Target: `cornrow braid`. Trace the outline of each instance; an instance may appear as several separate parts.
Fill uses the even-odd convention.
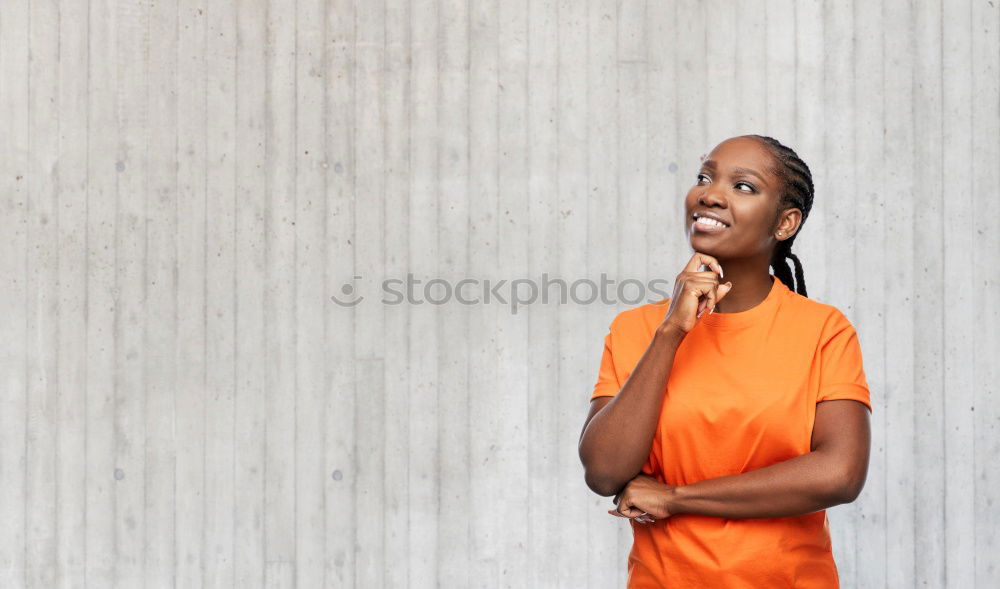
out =
[[[768,148],[777,163],[770,171],[781,180],[782,188],[778,206],[778,212],[791,208],[799,208],[802,214],[800,226],[805,223],[813,204],[814,190],[811,172],[805,162],[800,159],[795,151],[771,137],[753,134],[743,136],[756,139]],[[791,237],[777,243],[770,264],[774,269],[774,273],[785,285],[793,285],[795,292],[807,297],[807,292],[801,262],[797,256],[791,252],[792,245],[799,232]],[[795,265],[794,280],[792,270],[788,263],[789,257]]]

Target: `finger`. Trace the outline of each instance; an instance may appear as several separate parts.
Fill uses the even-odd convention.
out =
[[[702,297],[699,302],[698,309],[696,314],[696,318],[699,318],[711,309],[710,305],[711,301],[709,294],[712,290],[708,290]]]
[[[704,267],[709,269],[707,270],[718,277],[723,277],[723,271],[720,263],[716,261],[712,264],[703,264],[703,268]]]
[[[715,291],[719,284],[719,275],[713,272],[683,272],[677,279],[683,282],[684,294],[692,297],[696,299],[696,317],[699,318],[705,313],[713,309],[717,298]]]
[[[697,271],[702,266],[708,266],[718,271],[721,276],[722,269],[717,259],[709,255],[699,252],[695,252],[692,257],[684,268],[685,271]]]
[[[698,310],[696,317],[699,318],[707,311],[711,308],[711,302],[712,298],[711,294],[714,289],[712,288],[708,288],[703,295],[699,303]]]
[[[695,251],[685,268],[686,271],[695,271],[702,266],[708,266],[720,274],[722,273],[721,265],[715,257]]]
[[[733,285],[730,281],[726,283],[722,284],[717,288],[717,294],[716,303],[726,296],[732,289]]]
[[[696,306],[696,314],[700,314],[702,307],[702,299],[705,288],[695,283],[686,283],[684,289],[683,296],[694,298],[694,303]]]
[[[696,313],[696,317],[700,318],[706,312],[713,312],[717,303],[721,298],[718,293],[719,288],[722,286],[718,284],[718,275],[714,273],[703,273],[709,280],[709,284],[699,283],[693,281],[687,284],[689,290],[691,286],[695,286],[701,293]],[[725,292],[729,292],[727,287]]]
[[[623,510],[619,505],[619,512],[623,515],[628,518],[633,519],[637,517],[641,517],[644,511],[634,506],[628,506]]]
[[[679,279],[683,281],[683,287],[686,294],[700,300],[704,296],[719,285],[718,275],[714,273],[693,273],[692,275],[685,276]]]
[[[699,303],[696,317],[699,318],[707,312],[709,312],[714,309],[717,296],[716,295],[716,290],[717,286],[714,283],[704,288],[704,291]]]
[[[717,286],[713,286],[705,295],[706,303],[705,307],[708,312],[713,311],[716,305],[717,301]]]
[[[615,510],[609,510],[608,513],[617,517],[624,518],[626,518],[627,517],[619,513]]]
[[[682,278],[686,286],[697,284],[709,286],[719,285],[721,283],[719,274],[715,272],[705,271],[699,272],[686,272],[681,274],[680,278]]]

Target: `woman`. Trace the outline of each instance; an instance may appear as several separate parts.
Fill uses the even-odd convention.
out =
[[[579,449],[588,486],[601,496],[615,496],[613,515],[629,519],[634,540],[628,559],[628,587],[839,587],[825,508],[855,500],[863,487],[868,468],[871,405],[857,336],[852,325],[836,307],[808,299],[801,264],[790,248],[813,203],[811,172],[793,151],[768,136],[748,135],[725,140],[708,154],[685,200],[685,227],[695,253],[677,277],[671,299],[623,311],[612,320]],[[787,259],[795,263],[794,279]]]

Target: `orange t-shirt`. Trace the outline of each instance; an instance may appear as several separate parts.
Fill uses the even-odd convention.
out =
[[[668,484],[677,486],[762,468],[809,452],[817,402],[835,399],[853,399],[871,407],[858,338],[852,325],[837,308],[798,295],[774,276],[771,291],[760,304],[744,312],[705,314],[679,344],[668,380],[656,433],[643,471]],[[780,587],[839,588],[839,579],[833,557],[826,510],[792,517],[732,519],[681,513],[649,524],[631,522],[634,540],[628,559],[628,588],[689,587],[738,588]],[[623,311],[611,323],[596,384],[591,398],[616,395],[645,351],[669,308],[669,299]]]

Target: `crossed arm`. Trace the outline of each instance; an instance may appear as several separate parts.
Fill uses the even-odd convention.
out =
[[[671,515],[686,513],[729,518],[761,518],[799,515],[854,501],[863,487],[867,474],[870,450],[870,415],[866,406],[858,401],[843,399],[817,403],[810,452],[766,467],[738,474],[708,479],[684,486],[666,485],[640,473],[617,492],[624,499],[632,499],[642,511],[665,512]],[[597,404],[609,402],[611,398],[597,398],[592,413],[598,413]]]
[[[637,498],[638,513],[664,511],[670,514],[687,513],[733,518],[780,517],[805,514],[852,501],[858,496],[866,480],[870,451],[870,414],[862,402],[846,399],[817,402],[810,451],[800,456],[749,472],[704,480],[690,485],[676,487],[660,483],[640,470],[648,457],[662,400],[662,392],[682,336],[672,331],[658,329],[650,345],[617,395],[593,398],[581,435],[579,448],[588,486],[598,494]],[[642,501],[649,502],[649,510]]]
[[[669,514],[687,513],[730,518],[759,518],[801,515],[855,500],[863,487],[867,475],[870,449],[870,413],[865,405],[855,400],[832,400],[818,403],[810,452],[766,467],[743,473],[703,480],[690,485],[673,487],[664,485],[663,500]]]

